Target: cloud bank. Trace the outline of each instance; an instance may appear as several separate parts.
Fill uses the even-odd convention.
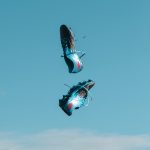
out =
[[[12,133],[0,133],[0,150],[71,150],[69,149],[74,150],[80,149],[87,150],[146,150],[150,149],[150,135],[135,135],[137,136],[131,135],[103,135],[99,135],[87,132],[80,130],[49,130],[44,132],[33,134],[23,135],[19,135]]]

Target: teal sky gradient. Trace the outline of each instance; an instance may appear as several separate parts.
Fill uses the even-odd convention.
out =
[[[1,0],[0,3],[0,131],[14,131],[18,133],[29,133],[38,132],[49,129],[72,129],[77,128],[95,131],[99,133],[120,134],[150,134],[150,38],[150,1],[146,0],[128,0],[124,1],[116,0],[113,1],[107,0],[82,1],[78,0],[73,1],[67,0],[60,1],[56,0],[28,0],[24,1],[14,0]],[[91,91],[93,99],[88,108],[83,108],[78,111],[75,111],[71,117],[66,116],[62,110],[58,106],[58,101],[68,90],[64,83],[73,85],[80,81],[90,79],[95,80],[96,84]],[[62,54],[62,49],[60,43],[59,30],[60,24],[66,24],[71,27],[75,34],[76,42],[76,49],[85,51],[86,55],[83,59],[84,67],[83,71],[77,74],[69,74],[64,60],[60,57]],[[85,39],[81,38],[86,35]]]

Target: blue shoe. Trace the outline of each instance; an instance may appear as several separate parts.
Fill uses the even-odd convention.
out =
[[[62,109],[68,116],[72,115],[72,112],[76,109],[78,109],[83,106],[87,106],[88,104],[88,97],[89,91],[95,84],[92,80],[88,80],[88,81],[81,82],[69,89],[68,94],[63,96],[63,98],[59,100],[59,105]]]
[[[81,56],[78,55],[76,50],[75,47],[74,41],[74,37],[73,33],[70,28],[69,28],[65,25],[61,25],[60,28],[60,33],[61,43],[63,50],[64,59],[68,67],[69,73],[76,73],[80,72],[83,68],[83,65],[81,61],[81,58],[84,54]]]

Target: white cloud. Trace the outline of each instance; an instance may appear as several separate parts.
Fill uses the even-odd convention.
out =
[[[30,135],[18,136],[14,134],[5,134],[0,133],[0,150],[71,150],[69,149],[74,150],[80,149],[87,150],[143,150],[150,149],[150,135],[138,135],[134,136],[124,135],[98,135],[79,130],[49,130],[44,132]]]

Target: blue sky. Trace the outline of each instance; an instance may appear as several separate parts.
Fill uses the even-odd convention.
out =
[[[48,131],[46,135],[54,130],[58,132],[64,131],[66,134],[71,130],[76,135],[80,137],[81,133],[79,131],[93,132],[96,137],[104,134],[111,135],[118,135],[124,138],[129,137],[129,142],[132,136],[138,138],[142,135],[150,142],[149,133],[150,135],[150,120],[149,116],[150,112],[150,72],[149,68],[150,64],[150,18],[149,20],[150,12],[150,1],[134,0],[128,0],[124,1],[116,0],[112,1],[108,0],[80,1],[79,0],[73,1],[65,0],[61,1],[55,0],[31,0],[21,1],[17,0],[11,1],[10,0],[4,1],[0,1],[0,102],[0,127],[1,137],[6,136],[6,139],[12,142],[12,139],[7,139],[7,134],[12,134],[14,137],[19,134],[19,139],[21,137],[39,134]],[[93,100],[88,107],[75,111],[71,117],[66,116],[58,106],[58,101],[68,90],[64,83],[73,85],[80,81],[90,79],[95,80],[96,84],[92,91]],[[66,24],[71,27],[75,34],[76,42],[76,49],[85,51],[86,55],[83,59],[84,67],[83,71],[77,74],[69,74],[64,60],[60,57],[62,54],[62,49],[60,43],[59,30],[60,24]],[[133,147],[129,147],[128,149],[134,149]],[[115,136],[113,140],[117,141]],[[85,40],[82,36],[86,36]],[[76,133],[76,129],[80,130]],[[146,146],[142,149],[146,150]],[[111,148],[106,147],[106,150]],[[10,144],[4,144],[5,146]],[[53,149],[60,150],[58,148]]]

